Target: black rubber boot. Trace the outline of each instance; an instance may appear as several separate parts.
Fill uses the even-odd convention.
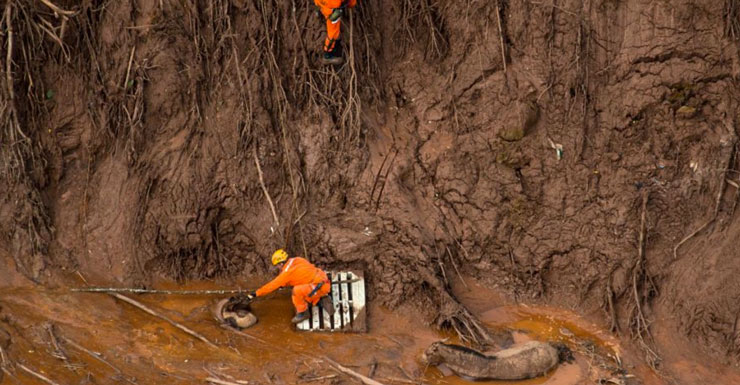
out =
[[[296,314],[291,320],[291,322],[295,324],[299,323],[304,320],[309,318],[309,314],[307,309],[306,311],[301,312]]]
[[[331,51],[323,51],[321,58],[322,64],[327,65],[341,65],[344,61],[342,54],[341,41],[337,40],[334,45],[334,49]]]
[[[329,295],[325,295],[327,296],[322,297],[319,302],[320,305],[328,315],[333,316],[336,310],[333,304],[333,301],[331,296]]]

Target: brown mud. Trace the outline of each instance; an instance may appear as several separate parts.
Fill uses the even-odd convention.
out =
[[[35,384],[36,380],[14,367],[14,363],[21,363],[58,383],[79,383],[87,379],[88,383],[157,383],[163,381],[176,384],[200,383],[208,377],[231,381],[242,380],[251,383],[344,383],[349,381],[321,360],[325,356],[384,383],[466,384],[471,382],[454,377],[445,377],[434,368],[427,368],[421,363],[420,354],[432,342],[446,337],[457,342],[457,336],[419,325],[406,305],[398,312],[374,305],[369,309],[372,328],[365,334],[295,332],[289,322],[293,312],[288,291],[283,291],[253,304],[253,310],[259,317],[259,323],[245,331],[247,337],[219,326],[210,310],[218,298],[211,296],[188,296],[140,295],[137,300],[198,332],[217,345],[214,349],[165,322],[104,294],[74,293],[63,287],[43,289],[28,284],[0,288],[1,325],[13,335],[12,343],[3,349],[8,361],[4,365],[12,375],[4,383]],[[497,307],[479,315],[492,329],[514,331],[515,343],[535,339],[563,341],[575,350],[575,360],[569,364],[563,364],[545,377],[524,381],[508,382],[504,381],[476,382],[481,384],[524,385],[545,384],[556,385],[585,383],[605,377],[610,372],[593,364],[598,355],[581,353],[577,344],[587,342],[601,348],[600,359],[610,360],[609,355],[622,350],[618,341],[572,314],[570,320],[544,317],[553,310],[510,305]],[[192,282],[184,286],[188,289],[211,289],[224,286],[234,286],[234,282]],[[184,287],[173,282],[158,282],[158,288]],[[105,363],[78,348],[74,344],[98,353]],[[490,292],[480,292],[472,296],[480,300],[490,297]],[[573,331],[573,335],[563,336],[564,324]],[[53,325],[53,338],[49,333],[49,325]],[[497,322],[489,322],[493,313]]]
[[[102,285],[150,286],[164,278],[185,284],[192,280],[268,278],[268,255],[279,246],[326,267],[364,269],[372,305],[413,314],[413,320],[455,333],[468,344],[492,345],[482,315],[491,308],[466,300],[456,281],[465,276],[512,302],[582,314],[623,344],[634,344],[633,356],[677,383],[700,383],[701,376],[734,380],[740,357],[740,261],[738,257],[740,162],[738,151],[740,5],[737,0],[516,0],[452,2],[437,0],[386,0],[362,2],[345,21],[345,66],[321,67],[316,54],[324,33],[309,1],[176,0],[6,0],[0,4],[0,262],[10,287],[28,288],[30,278],[38,291],[69,284],[68,274]],[[163,360],[162,351],[132,341],[128,360],[144,368]],[[44,321],[53,311],[30,312],[31,304],[19,294],[8,307],[28,318],[18,328]],[[170,338],[130,313],[131,335],[164,343]],[[81,309],[61,307],[56,298],[33,294],[69,319]],[[110,297],[99,300],[114,315],[124,316]],[[67,302],[82,309],[98,304],[92,298]],[[16,339],[33,338],[33,330],[7,331]],[[102,323],[114,327],[115,316]]]

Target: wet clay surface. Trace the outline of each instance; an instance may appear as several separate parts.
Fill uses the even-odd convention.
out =
[[[333,384],[352,383],[349,378],[331,369],[321,358],[325,356],[383,383],[470,384],[468,380],[444,376],[438,369],[424,367],[420,362],[420,353],[432,342],[444,338],[459,343],[456,335],[420,326],[413,309],[407,308],[391,311],[381,306],[372,306],[369,310],[370,331],[365,334],[300,333],[293,330],[288,320],[294,315],[288,292],[284,290],[253,303],[252,308],[260,321],[241,335],[218,326],[209,309],[219,297],[211,296],[138,295],[132,297],[170,318],[187,326],[216,344],[217,348],[210,347],[167,323],[105,294],[73,293],[64,288],[46,289],[31,285],[0,288],[1,326],[11,334],[12,342],[4,351],[6,375],[3,384],[35,384],[39,381],[17,367],[21,364],[59,383],[157,383],[188,384],[201,383],[208,377],[231,381],[241,380],[262,384],[290,384],[308,382]],[[473,309],[482,309],[478,316],[491,330],[512,330],[514,343],[536,340],[565,342],[574,352],[574,362],[562,364],[543,378],[514,382],[496,381],[475,383],[491,385],[566,385],[585,384],[611,378],[609,367],[615,366],[614,357],[621,356],[632,383],[666,384],[642,365],[630,369],[633,361],[618,340],[571,312],[553,308],[506,304],[497,299],[497,294],[474,284],[476,289],[461,293],[462,301]],[[183,286],[160,281],[157,287],[165,289],[216,289],[238,286],[228,282],[196,282]],[[97,353],[106,363],[96,359],[75,344]]]
[[[260,322],[244,332],[257,339],[251,339],[219,327],[208,310],[217,297],[210,296],[178,296],[141,295],[133,298],[191,328],[217,344],[218,348],[209,347],[165,322],[104,294],[71,293],[63,289],[43,289],[31,286],[0,289],[3,324],[14,340],[5,353],[11,375],[3,383],[14,383],[13,376],[23,384],[38,383],[13,365],[18,362],[59,383],[77,383],[89,377],[100,383],[123,383],[135,377],[138,383],[166,382],[177,384],[197,383],[210,376],[225,379],[247,380],[251,383],[291,383],[329,376],[323,383],[343,383],[348,380],[329,368],[320,358],[327,356],[365,375],[373,368],[373,377],[380,381],[419,381],[430,384],[462,384],[468,381],[443,376],[434,368],[420,367],[419,355],[432,341],[452,337],[418,325],[410,312],[389,310],[376,306],[370,308],[371,332],[364,334],[301,333],[294,331],[288,321],[294,312],[287,292],[283,291],[254,303],[253,310]],[[496,315],[490,312],[482,318],[494,327],[505,327],[518,330],[515,340],[522,341],[532,338],[558,338],[551,330],[559,324],[532,316],[520,307],[495,308]],[[586,378],[584,357],[576,355],[575,364],[565,364],[544,378],[510,384],[577,384]],[[115,368],[76,348],[68,340],[95,352]],[[220,287],[213,283],[193,283],[186,289],[214,289]],[[579,337],[599,339],[588,332],[573,325]],[[52,325],[59,349],[53,347],[47,325]],[[492,382],[501,385],[508,382]]]

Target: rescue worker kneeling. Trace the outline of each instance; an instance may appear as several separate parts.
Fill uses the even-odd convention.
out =
[[[278,276],[254,292],[247,294],[249,300],[259,296],[264,296],[284,286],[292,286],[292,301],[297,313],[290,322],[299,323],[309,317],[308,304],[316,305],[319,303],[329,315],[333,315],[335,310],[330,294],[331,284],[326,273],[312,264],[306,259],[299,257],[289,258],[288,253],[282,249],[278,249],[272,254],[271,263],[281,271]]]

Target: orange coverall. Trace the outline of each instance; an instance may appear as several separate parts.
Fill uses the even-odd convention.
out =
[[[314,0],[315,5],[319,8],[326,21],[327,37],[323,47],[324,51],[328,52],[333,50],[335,45],[336,40],[338,40],[340,36],[341,19],[333,23],[329,18],[335,8],[340,8],[343,3],[344,3],[351,8],[355,7],[357,0]]]
[[[316,305],[321,297],[327,295],[330,291],[331,285],[325,272],[315,266],[305,259],[300,257],[295,257],[287,260],[279,275],[271,281],[264,285],[256,291],[256,296],[263,296],[268,294],[279,288],[286,286],[293,286],[292,295],[292,301],[295,308],[298,313],[306,311],[309,303]],[[321,282],[325,283],[314,295],[309,297],[310,292]]]

